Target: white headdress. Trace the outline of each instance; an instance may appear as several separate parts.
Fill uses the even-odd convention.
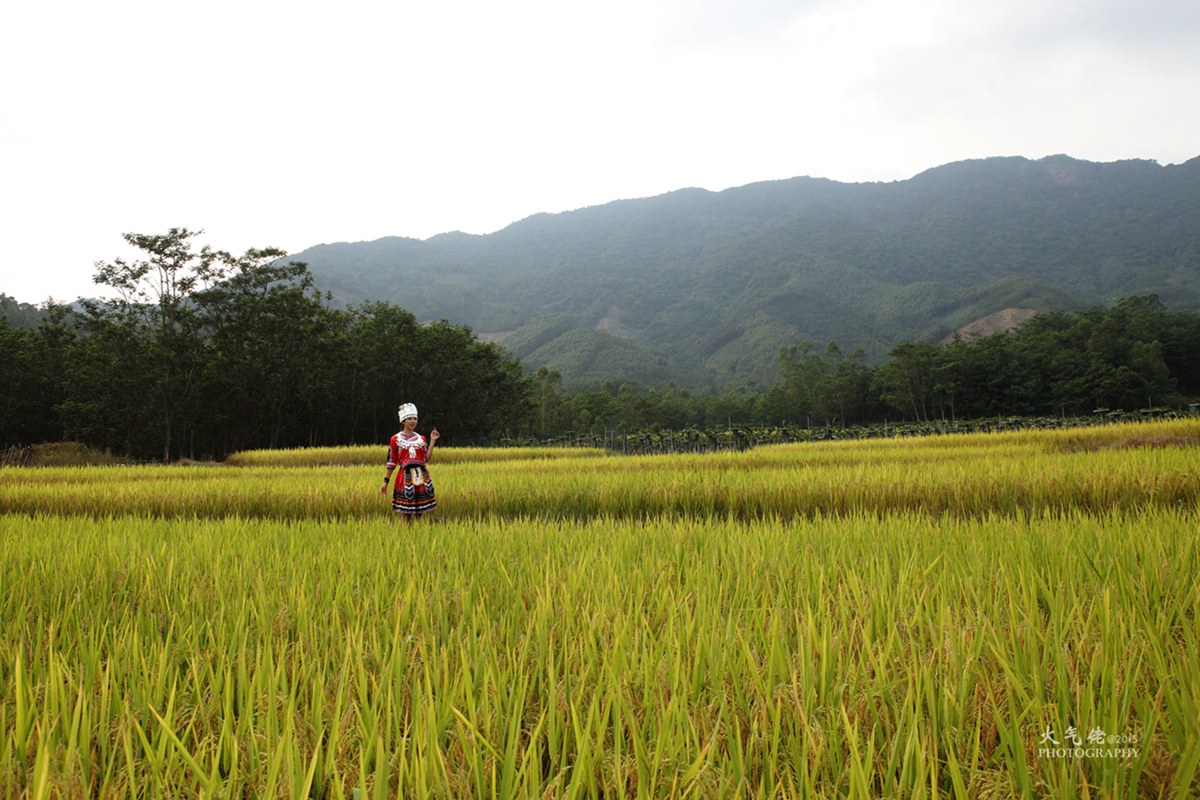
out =
[[[417,409],[415,405],[411,403],[407,403],[400,406],[398,411],[399,421],[402,422],[410,417],[415,418],[418,416]]]

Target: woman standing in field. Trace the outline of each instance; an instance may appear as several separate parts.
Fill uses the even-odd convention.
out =
[[[403,430],[391,438],[386,466],[387,472],[381,492],[385,496],[395,468],[400,466],[400,474],[396,480],[392,496],[392,507],[395,512],[402,514],[408,523],[437,507],[434,488],[427,466],[432,449],[439,437],[436,428],[432,430],[427,444],[425,438],[414,431],[418,421],[416,405],[407,403],[399,407],[398,414]]]

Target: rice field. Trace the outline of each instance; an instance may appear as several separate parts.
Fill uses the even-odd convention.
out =
[[[1200,542],[1200,424],[1178,421],[1150,426],[764,447],[742,454],[630,458],[574,454],[487,462],[438,451],[431,466],[439,495],[437,523],[399,524],[378,492],[384,447],[373,467],[259,459],[255,466],[0,469],[0,797],[629,798],[1200,797]]]
[[[380,446],[355,445],[338,447],[319,447],[290,450],[256,450],[239,452],[230,456],[224,463],[230,466],[296,466],[300,467],[327,466],[374,465],[382,463],[382,457],[387,447],[386,443]],[[469,462],[505,462],[529,460],[553,460],[561,458],[575,459],[604,456],[603,450],[587,449],[561,449],[526,447],[498,448],[457,448],[435,447],[435,459],[438,464],[451,464]]]
[[[1159,507],[1197,510],[1200,499],[1200,419],[1080,430],[986,434],[765,446],[749,452],[636,457],[608,456],[597,450],[437,450],[431,468],[439,496],[438,518],[445,521],[501,517],[566,519],[718,516],[745,520],[792,519],[859,513],[882,515],[911,511],[959,515],[1065,513],[1076,510],[1091,513]],[[345,456],[327,452],[290,451],[255,454],[252,466],[205,465],[120,467],[96,466],[0,470],[0,508],[7,513],[221,519],[232,516],[283,520],[388,518],[392,512],[379,493],[386,447],[374,448],[375,466],[354,464],[352,457],[369,450],[349,447]],[[514,452],[512,460],[484,460],[506,452]]]

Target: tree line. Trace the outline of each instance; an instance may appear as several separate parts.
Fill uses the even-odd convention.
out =
[[[861,425],[890,421],[925,422],[967,420],[1001,416],[1078,416],[1153,408],[1182,408],[1200,393],[1200,313],[1168,311],[1154,294],[1123,299],[1107,310],[1096,306],[1081,312],[1040,313],[1016,330],[982,337],[956,335],[950,343],[903,342],[891,347],[886,362],[872,366],[860,347],[847,356],[834,341],[821,352],[808,341],[779,351],[779,381],[766,392],[735,391],[697,396],[673,384],[658,392],[608,380],[572,393],[563,392],[561,375],[542,366],[534,376],[538,418],[534,427],[543,438],[598,431],[616,421],[639,427],[680,430],[745,423],[815,427]]]
[[[400,306],[375,301],[338,310],[316,288],[307,267],[275,249],[251,249],[241,256],[192,245],[199,233],[176,227],[163,235],[125,235],[145,258],[97,264],[96,282],[115,291],[115,298],[40,309],[3,297],[5,317],[0,317],[0,446],[68,440],[142,460],[218,460],[237,450],[384,442],[396,428],[395,410],[400,402],[415,402],[424,428],[439,426],[447,444],[560,439],[569,434],[598,434],[611,427],[677,430],[751,422],[821,427],[896,421],[970,420],[1003,415],[1078,415],[1153,407],[1180,407],[1200,393],[1200,313],[1168,311],[1155,295],[1126,298],[1111,308],[1040,314],[1015,331],[984,337],[956,337],[948,346],[906,341],[891,347],[887,361],[871,366],[861,347],[847,355],[832,341],[821,351],[808,342],[780,349],[777,382],[769,390],[695,394],[672,382],[659,391],[612,378],[566,389],[561,373],[543,366],[527,377],[511,349],[479,341],[469,328],[442,320],[425,326]]]
[[[421,409],[422,427],[439,426],[450,445],[455,439],[490,435],[531,418],[531,381],[522,376],[520,363],[499,345],[480,342],[468,328],[442,321],[422,326],[413,314],[388,303],[366,303],[343,310],[332,309],[302,262],[287,262],[281,249],[250,249],[242,257],[193,244],[200,232],[175,227],[163,235],[124,235],[145,258],[98,263],[95,281],[116,292],[113,300],[80,300],[76,307],[52,306],[36,330],[0,325],[0,442],[6,445],[68,440],[140,460],[220,460],[232,452],[247,449],[385,442],[397,428],[396,409],[401,402],[413,402]]]

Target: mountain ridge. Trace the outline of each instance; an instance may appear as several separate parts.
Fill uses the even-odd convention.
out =
[[[566,314],[597,335],[578,335],[549,350],[533,349],[526,357],[547,356],[569,386],[610,379],[662,385],[669,379],[694,388],[768,385],[776,381],[778,348],[801,341],[836,342],[847,352],[861,346],[871,359],[880,361],[899,340],[937,341],[990,314],[1017,307],[1045,311],[1113,304],[1119,297],[1155,293],[1175,309],[1200,309],[1200,157],[1166,167],[1145,159],[1098,163],[1056,154],[1036,161],[1017,156],[962,161],[935,167],[904,181],[849,184],[809,176],[760,182],[715,192],[692,188],[550,214],[533,214],[491,234],[446,233],[424,240],[390,236],[370,242],[317,245],[292,257],[308,262],[318,284],[345,302],[387,299],[426,319],[446,318],[487,335],[520,329],[547,315]],[[625,369],[630,374],[599,374],[605,369]]]

